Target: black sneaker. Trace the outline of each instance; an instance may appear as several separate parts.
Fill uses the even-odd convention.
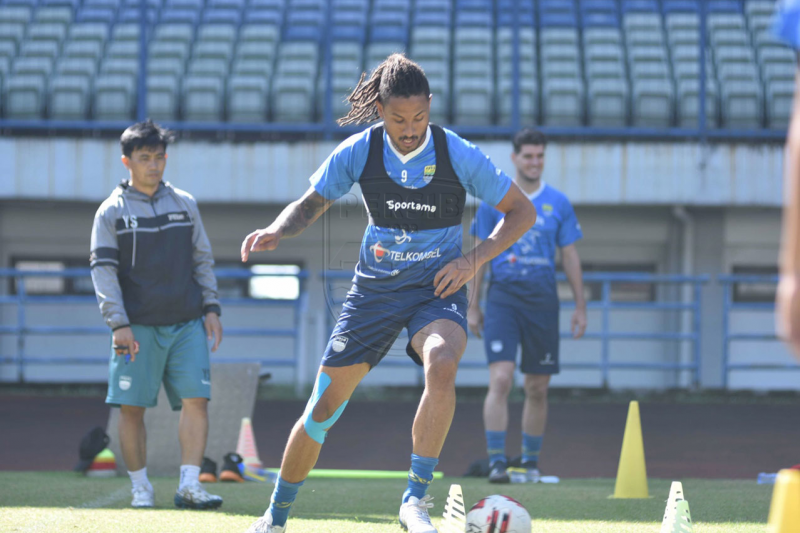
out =
[[[502,461],[497,461],[490,466],[489,483],[501,484],[505,484],[510,482],[509,476],[507,472],[507,466],[506,462]]]
[[[241,482],[245,481],[242,475],[242,470],[239,468],[243,461],[240,455],[234,452],[232,452],[225,455],[222,469],[219,477],[219,481]]]
[[[204,457],[203,460],[199,477],[199,481],[202,483],[212,483],[217,481],[217,463],[207,457]]]

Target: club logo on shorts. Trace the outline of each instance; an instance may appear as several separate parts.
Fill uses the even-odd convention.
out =
[[[349,338],[345,336],[340,335],[335,337],[334,338],[331,346],[334,352],[342,352],[345,348],[348,342]]]
[[[380,242],[377,242],[369,248],[371,252],[373,252],[376,261],[381,262],[389,252],[389,250],[383,246]]]
[[[443,308],[446,310],[452,312],[456,314],[462,319],[464,318],[462,314],[458,310],[458,305],[454,303],[450,305],[452,306],[450,307]]]
[[[490,347],[492,351],[492,352],[497,353],[501,352],[503,349],[503,342],[499,340],[495,340],[490,343]]]
[[[125,391],[129,390],[132,384],[132,377],[128,376],[121,376],[118,384],[120,389],[124,391]]]
[[[539,361],[541,365],[554,365],[555,363],[556,362],[552,359],[552,355],[551,353],[547,353],[544,359]]]

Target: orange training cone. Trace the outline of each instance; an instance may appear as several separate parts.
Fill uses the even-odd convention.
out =
[[[769,516],[767,533],[795,533],[800,531],[800,471],[791,469],[783,469],[778,474],[773,492]]]
[[[615,487],[614,498],[632,499],[649,498],[648,490],[645,459],[638,401],[631,401],[629,408]]]
[[[251,467],[258,468],[262,468],[262,464],[257,450],[252,428],[252,424],[250,418],[246,417],[242,419],[236,452],[241,456],[245,465]]]

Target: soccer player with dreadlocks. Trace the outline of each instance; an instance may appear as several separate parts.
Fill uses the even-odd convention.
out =
[[[275,250],[282,238],[296,237],[358,182],[370,215],[352,285],[325,351],[307,407],[290,434],[269,508],[247,533],[285,533],[288,513],[299,489],[316,462],[327,432],[341,415],[356,386],[386,354],[402,329],[407,328],[410,341],[405,352],[425,370],[425,387],[413,425],[411,466],[399,513],[400,524],[411,533],[436,533],[428,513],[431,497],[426,494],[455,410],[455,375],[466,344],[467,283],[482,266],[518,240],[536,221],[535,207],[513,182],[473,145],[451,132],[428,122],[431,103],[430,87],[421,67],[401,54],[392,54],[367,78],[364,74],[349,99],[353,107],[339,124],[360,124],[383,121],[345,140],[310,178],[311,186],[303,197],[287,206],[272,224],[248,235],[242,244],[242,260],[246,262],[251,252]],[[462,219],[468,192],[506,215],[481,245],[462,254]]]

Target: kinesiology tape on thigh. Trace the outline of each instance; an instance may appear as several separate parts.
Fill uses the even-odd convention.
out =
[[[347,405],[348,400],[345,400],[342,404],[329,419],[321,422],[317,422],[313,420],[313,412],[315,407],[326,390],[331,383],[331,378],[323,372],[319,372],[312,394],[307,404],[303,417],[303,421],[306,432],[312,439],[321,444],[324,442],[327,432],[339,418]]]

